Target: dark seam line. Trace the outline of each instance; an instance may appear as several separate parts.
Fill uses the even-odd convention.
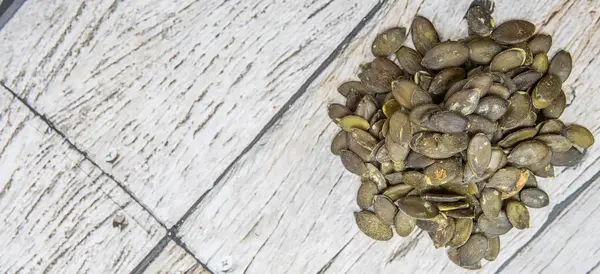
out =
[[[169,242],[170,240],[169,236],[165,235],[142,260],[138,264],[130,273],[133,274],[140,274],[144,272],[147,268],[158,256],[165,248]]]
[[[550,213],[548,218],[538,231],[534,235],[531,239],[530,239],[516,251],[512,255],[512,256],[501,265],[495,273],[496,274],[500,273],[516,258],[519,253],[533,241],[545,232],[548,228],[550,224],[554,222],[565,209],[569,206],[586,190],[600,177],[600,170],[594,174],[594,175],[571,194],[564,200],[554,207]]]
[[[26,0],[4,0],[0,5],[0,30],[4,27],[19,9],[25,1]]]
[[[199,260],[197,257],[186,245],[178,236],[174,235],[171,234],[170,236],[173,241],[180,247],[184,250],[191,256],[195,259],[198,264],[200,265],[211,274],[216,274],[210,269],[209,269],[207,265]]]
[[[137,203],[145,210],[146,210],[153,219],[161,226],[166,230],[166,225],[157,218],[155,214],[132,193],[127,187],[117,180],[110,174],[103,170],[98,164],[88,157],[88,155],[67,138],[65,134],[56,128],[56,126],[43,115],[41,114],[29,104],[26,100],[22,98],[18,95],[11,89],[4,84],[6,83],[0,82],[0,85],[12,94],[12,96],[18,100],[28,108],[32,112],[44,122],[55,132],[65,140],[71,149],[73,149],[83,156],[85,160],[89,161],[91,163],[103,173],[101,174],[106,176],[112,180],[127,194]]]

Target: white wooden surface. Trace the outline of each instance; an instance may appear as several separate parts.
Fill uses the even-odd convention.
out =
[[[4,88],[0,88],[0,218],[2,222],[0,231],[3,247],[0,253],[0,273],[126,273],[132,270],[165,234],[165,230],[145,211],[111,180],[65,143],[63,138],[51,130],[41,119],[37,118],[19,101],[12,98]],[[112,226],[112,221],[117,214],[125,215],[128,225],[121,230]]]
[[[153,274],[211,274],[206,270],[189,254],[182,248],[172,241],[171,241],[154,261],[147,268],[144,273]]]
[[[338,130],[326,116],[326,103],[343,100],[335,88],[344,81],[355,77],[359,64],[370,57],[369,45],[376,33],[390,26],[401,25],[407,26],[419,7],[418,13],[432,18],[444,38],[454,38],[453,29],[459,27],[464,31],[465,23],[459,22],[470,1],[454,2],[426,1],[422,3],[411,1],[405,3],[388,3],[360,34],[362,38],[352,43],[344,53],[334,62],[282,119],[227,175],[223,183],[215,187],[181,229],[182,238],[198,256],[212,268],[225,256],[233,256],[235,263],[235,272],[260,273],[314,273],[320,271],[331,273],[440,273],[463,271],[446,260],[444,250],[435,250],[426,233],[416,233],[405,239],[396,238],[390,242],[374,242],[358,232],[351,214],[357,207],[354,200],[359,179],[344,171],[340,161],[329,153],[330,140]],[[590,216],[586,223],[589,231],[595,225],[597,200],[577,198],[573,201],[566,200],[599,170],[597,160],[600,150],[597,146],[590,150],[584,161],[576,168],[565,170],[555,179],[541,181],[541,186],[551,194],[552,202],[550,208],[533,211],[532,228],[526,231],[513,231],[502,238],[503,249],[498,260],[485,266],[484,273],[492,273],[501,268],[505,273],[529,273],[550,264],[545,270],[572,270],[568,273],[585,273],[600,261],[600,256],[594,253],[600,243],[600,238],[593,234],[582,235],[571,227],[563,224],[576,217],[560,217],[577,208],[585,208]],[[596,135],[599,131],[598,116],[600,104],[594,95],[600,84],[596,75],[600,50],[598,15],[595,11],[597,3],[592,1],[546,1],[542,3],[519,1],[498,1],[495,17],[499,23],[508,18],[526,18],[533,21],[544,31],[554,35],[555,45],[553,52],[560,47],[572,51],[576,67],[566,85],[570,99],[576,98],[564,116],[565,121],[576,121],[589,127]],[[583,253],[590,251],[585,257],[572,257],[576,247]],[[584,193],[595,190],[588,186],[600,183],[595,180],[585,186]],[[517,251],[515,260],[507,261]],[[529,265],[529,261],[536,261],[536,266]],[[586,262],[581,264],[580,258],[586,258]]]
[[[139,0],[135,1],[69,0],[47,1],[28,0],[0,32],[0,46],[1,80],[24,97],[105,170],[131,189],[168,226],[173,225],[213,183],[333,50],[375,4],[376,0],[333,1],[329,0],[301,1],[247,1]],[[113,149],[121,155],[114,164],[106,163],[103,158]]]
[[[326,116],[326,104],[343,99],[335,90],[344,80],[355,79],[359,64],[371,58],[369,46],[375,34],[391,26],[408,26],[416,13],[430,17],[445,40],[466,35],[466,25],[461,19],[471,1],[388,1],[335,60],[318,77],[275,125],[245,153],[246,147],[374,5],[377,1],[195,1],[27,1],[0,32],[0,80],[27,100],[103,169],[134,192],[169,227],[207,190],[206,197],[178,232],[186,246],[214,271],[227,256],[233,260],[232,273],[465,273],[445,259],[444,250],[435,250],[424,232],[382,243],[372,241],[358,231],[352,218],[359,179],[344,170],[339,160],[328,151],[331,139],[338,130]],[[78,272],[79,266],[94,272],[127,272],[134,268],[164,235],[164,230],[111,181],[54,134],[44,138],[45,124],[30,113],[0,90],[1,117],[0,150],[1,215],[6,222],[0,232],[11,248],[0,252],[0,271],[10,273],[23,266],[25,272],[56,271]],[[486,264],[482,273],[577,273],[600,272],[597,202],[600,150],[596,145],[578,167],[560,170],[557,179],[541,180],[540,186],[551,194],[551,207],[532,212],[532,229],[512,232],[502,237],[502,251],[497,261]],[[551,54],[562,47],[572,52],[576,66],[565,86],[571,105],[562,118],[585,125],[598,135],[600,103],[594,95],[600,87],[598,76],[600,45],[599,2],[594,0],[549,0],[541,1],[498,1],[494,17],[498,23],[510,18],[528,18],[555,38]],[[192,256],[171,242],[146,269],[146,273],[202,272]],[[124,231],[118,232],[109,224],[115,214],[123,210],[132,221]],[[216,178],[242,153],[242,158],[232,166],[220,183],[213,187]],[[114,165],[103,160],[114,149],[120,155]],[[21,121],[29,121],[23,129],[13,135]],[[30,215],[25,218],[38,197],[42,197]],[[20,198],[27,203],[13,203]]]

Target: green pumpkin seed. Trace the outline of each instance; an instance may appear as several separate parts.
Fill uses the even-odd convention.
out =
[[[335,155],[341,155],[341,151],[344,150],[348,150],[347,134],[345,131],[341,131],[336,134],[332,141],[331,148],[331,152]]]
[[[412,40],[416,50],[420,53],[424,54],[440,42],[437,31],[431,22],[427,18],[420,16],[415,16],[412,23],[411,28]]]
[[[467,25],[468,23],[468,29],[473,33],[480,36],[487,36],[491,34],[494,27],[495,26],[494,21],[491,15],[486,8],[476,5],[472,5],[469,9],[466,15]]]
[[[487,137],[481,133],[477,133],[470,141],[467,150],[467,162],[470,168],[479,176],[483,175],[484,172],[489,164],[491,160],[492,149],[491,144]]]
[[[373,151],[379,142],[378,140],[369,133],[363,130],[362,130],[355,128],[351,128],[350,133],[352,137],[359,145],[368,150]]]
[[[488,119],[492,121],[495,121],[499,119],[507,112],[509,103],[508,101],[499,97],[493,96],[486,96],[481,98],[477,107],[475,113]]]
[[[425,182],[435,186],[444,184],[449,182],[455,178],[460,174],[462,167],[462,161],[458,158],[454,157],[447,159],[439,160],[425,168],[423,172],[429,179],[429,180]]]
[[[560,134],[561,133],[564,126],[563,122],[557,119],[550,119],[552,120],[548,120],[544,121],[538,125],[539,127],[539,134],[547,134],[556,133]]]
[[[465,201],[459,201],[457,202],[452,202],[436,203],[436,205],[440,211],[448,211],[461,209],[465,209],[470,207],[469,203]]]
[[[502,204],[501,193],[495,189],[491,188],[486,188],[482,191],[480,200],[483,213],[487,216],[491,218],[497,218],[500,214],[502,208]]]
[[[503,23],[496,27],[491,34],[491,38],[498,42],[502,44],[514,44],[526,41],[534,35],[535,31],[535,25],[530,22],[522,20],[511,20]]]
[[[463,87],[463,89],[476,89],[479,93],[480,97],[485,95],[486,94],[493,83],[493,79],[490,73],[477,73],[476,74],[470,75],[468,79],[468,80]]]
[[[351,151],[347,150],[342,150],[340,154],[341,159],[344,166],[347,170],[351,172],[360,176],[361,175],[366,173],[367,169],[364,163],[361,159],[361,158]]]
[[[427,201],[434,202],[457,202],[463,200],[465,200],[465,195],[449,194],[448,194],[426,193],[426,194],[421,195],[421,198]]]
[[[468,43],[469,51],[469,59],[474,63],[487,65],[492,61],[493,57],[502,51],[502,46],[493,40],[489,38],[479,38],[481,39],[476,39]]]
[[[553,152],[565,152],[569,150],[572,146],[572,145],[571,141],[567,138],[561,135],[557,134],[543,134],[545,135],[540,135],[535,138],[536,139],[541,141],[545,143],[552,151]]]
[[[514,45],[515,48],[519,48],[523,50],[526,54],[525,60],[523,64],[525,66],[529,66],[532,64],[533,60],[533,55],[531,50],[526,42],[522,42]]]
[[[424,91],[423,89],[413,82],[409,80],[401,79],[391,82],[392,91],[393,95],[397,102],[408,109],[412,109],[417,106],[424,104],[432,103],[432,100],[429,94]]]
[[[418,125],[422,125],[431,115],[432,114],[442,109],[438,105],[434,104],[425,104],[423,105],[417,106],[417,107],[410,111],[409,116],[410,121]]]
[[[360,94],[359,93],[355,91],[351,91],[348,96],[346,100],[346,106],[351,112],[355,111],[358,105],[358,104],[362,98]]]
[[[525,62],[527,55],[523,49],[519,48],[512,48],[501,52],[494,57],[490,64],[490,71],[495,72],[505,72],[523,65]]]
[[[403,179],[404,183],[413,187],[417,189],[422,189],[426,188],[430,184],[425,181],[430,179],[429,178],[423,174],[417,171],[408,171],[403,174]]]
[[[583,157],[583,153],[578,150],[577,148],[573,147],[566,152],[561,153],[557,152],[558,153],[553,153],[552,157],[551,164],[555,166],[573,166],[579,163]]]
[[[486,186],[490,188],[493,188],[503,193],[511,193],[520,191],[522,189],[530,174],[527,170],[514,167],[505,167],[495,172],[490,178]]]
[[[430,87],[433,80],[433,78],[428,72],[424,71],[417,71],[415,74],[414,78],[414,82],[418,85],[424,90],[428,90]]]
[[[531,139],[537,135],[538,131],[536,128],[532,127],[528,128],[524,128],[516,131],[508,135],[498,142],[498,145],[505,148],[512,147],[517,144],[523,141]]]
[[[465,131],[468,125],[468,119],[460,114],[456,112],[450,111],[437,111],[428,116],[428,118],[421,124],[422,126],[435,131],[445,133],[461,133]]]
[[[393,62],[388,59],[379,57],[369,63],[362,66],[362,70],[359,74],[360,81],[371,91],[377,93],[385,93],[391,91],[391,82],[395,79],[402,74],[402,70]]]
[[[417,152],[411,151],[407,157],[406,159],[405,166],[407,168],[416,168],[421,169],[426,167],[434,163],[436,161],[435,160],[418,153]]]
[[[549,65],[549,62],[547,54],[542,52],[534,56],[531,66],[532,69],[538,72],[542,73],[546,73],[548,69]]]
[[[488,247],[485,254],[484,258],[488,261],[494,261],[498,256],[500,249],[500,239],[497,235],[496,237],[488,237]]]
[[[389,152],[386,145],[385,146],[385,141],[380,141],[383,142],[383,145],[379,147],[375,155],[375,160],[380,163],[383,163],[391,161],[390,157],[389,156]]]
[[[369,133],[375,136],[379,139],[383,139],[384,138],[382,134],[383,126],[387,120],[380,120],[374,123],[373,123],[369,129]]]
[[[389,118],[390,117],[397,111],[401,110],[401,105],[394,99],[390,99],[392,100],[388,100],[382,107],[383,112],[385,116]]]
[[[478,89],[474,88],[475,89],[468,89],[459,91],[452,95],[446,102],[445,107],[449,110],[458,112],[465,116],[472,114],[476,109],[478,105],[480,97],[480,93]]]
[[[548,70],[548,74],[555,75],[559,78],[561,82],[565,82],[569,76],[572,70],[572,58],[570,53],[566,51],[562,50],[557,52],[550,63]]]
[[[355,138],[353,138],[351,134],[347,134],[347,141],[349,150],[356,154],[363,162],[370,162],[374,160],[374,155],[377,154],[370,150],[365,148],[357,142]]]
[[[460,209],[456,210],[446,211],[445,214],[449,217],[451,217],[457,219],[468,219],[472,221],[475,217],[473,210],[469,209]]]
[[[418,219],[416,221],[416,225],[423,230],[429,232],[434,232],[448,226],[451,219],[447,217],[443,214],[440,214],[431,219],[426,220]]]
[[[356,115],[364,118],[365,120],[370,121],[375,114],[377,113],[378,109],[377,102],[376,102],[374,97],[370,95],[365,95],[359,102],[357,106],[355,111]]]
[[[529,140],[521,143],[516,146],[511,152],[508,156],[508,161],[517,165],[526,166],[531,165],[540,161],[549,153],[549,147],[541,141],[535,140]]]
[[[513,226],[507,217],[506,213],[502,210],[500,214],[497,218],[491,218],[484,215],[480,215],[477,221],[478,226],[480,230],[488,235],[497,236],[505,234],[512,229]]]
[[[415,196],[407,196],[398,200],[398,207],[405,213],[414,218],[422,220],[431,219],[435,218],[439,213],[437,207],[430,202],[424,200],[419,197]]]
[[[396,172],[394,169],[394,163],[391,161],[387,162],[381,163],[380,169],[382,173],[382,174],[387,175]],[[392,183],[390,182],[390,184],[394,184]]]
[[[347,97],[352,91],[356,92],[360,95],[365,95],[370,93],[368,89],[362,82],[356,81],[350,81],[344,83],[338,87],[338,92],[345,97]]]
[[[416,225],[416,219],[403,212],[402,210],[398,210],[394,220],[394,226],[396,231],[398,235],[402,237],[406,237],[410,235],[410,234],[414,229]]]
[[[469,127],[467,128],[467,132],[472,133],[476,133],[493,134],[497,129],[497,123],[490,120],[481,116],[473,114],[467,116]]]
[[[436,249],[442,247],[446,246],[450,241],[454,235],[455,227],[455,222],[453,218],[448,218],[448,225],[436,231],[428,233],[433,242]]]
[[[519,197],[522,203],[528,207],[535,208],[542,208],[547,206],[551,203],[547,193],[542,190],[538,188],[533,187],[531,188],[524,189],[519,193]]]
[[[329,104],[328,107],[328,113],[329,117],[333,120],[339,119],[349,115],[352,115],[352,111],[350,109],[343,105],[333,103],[335,104]]]
[[[480,262],[485,255],[486,251],[488,247],[488,242],[487,237],[481,234],[472,234],[466,243],[458,249],[459,255],[458,254],[460,264],[465,265],[472,265]]]
[[[430,158],[437,159],[443,159],[448,158],[453,155],[466,149],[468,145],[468,136],[466,133],[454,134],[446,134],[426,132],[421,132],[413,135],[410,144],[411,149]]]
[[[383,195],[387,196],[388,197],[393,201],[395,201],[401,198],[406,196],[413,188],[412,186],[405,184],[397,184],[389,187],[384,191]]]
[[[454,234],[450,241],[448,242],[448,246],[456,248],[464,245],[469,238],[470,237],[473,225],[473,220],[466,218],[455,219],[455,229]]]
[[[508,109],[504,116],[499,120],[499,124],[500,128],[505,129],[512,129],[520,126],[529,114],[530,103],[531,99],[528,93],[524,92],[514,92],[509,99],[509,104]]]
[[[396,112],[388,119],[390,120],[389,125],[389,130],[386,138],[390,138],[394,142],[398,144],[403,144],[408,143],[411,137],[410,123],[409,116],[402,112]]]
[[[385,143],[386,141],[386,146],[388,150],[388,153],[389,157],[395,164],[404,162],[410,151],[409,144],[405,143],[401,144],[395,143],[397,142],[392,141],[392,138],[386,138]]]
[[[376,184],[371,181],[367,180],[361,180],[363,181],[360,186],[358,190],[357,199],[357,203],[360,208],[364,210],[365,210],[371,207],[373,203],[373,199],[379,192],[377,188]]]
[[[535,84],[542,78],[543,74],[543,73],[533,70],[529,70],[519,74],[513,78],[513,80],[519,90],[526,90],[533,86]]]
[[[477,270],[482,268],[480,261],[472,265],[466,265],[462,264],[459,260],[459,253],[458,249],[452,248],[447,250],[447,254],[449,259],[455,264],[460,267],[469,270]]]
[[[550,35],[546,34],[536,34],[529,42],[529,46],[533,54],[536,55],[540,53],[545,53],[547,54],[552,44],[552,38]]]
[[[579,125],[574,124],[565,128],[563,134],[574,144],[580,147],[584,148],[588,148],[592,146],[595,141],[594,136],[588,129],[584,127]]]
[[[367,169],[367,173],[366,171],[361,177],[365,180],[373,181],[376,185],[379,191],[380,192],[384,191],[387,187],[387,181],[384,176],[379,169],[372,164],[370,163],[366,163],[365,165]]]
[[[359,116],[351,115],[335,120],[337,121],[339,126],[345,131],[349,132],[352,130],[351,129],[355,128],[363,130],[368,130],[370,126],[368,122],[363,118]]]
[[[552,74],[549,74],[541,79],[537,84],[534,89],[532,95],[532,102],[534,107],[538,109],[542,109],[548,107],[559,95],[561,91],[561,87],[562,83],[560,79],[556,76]]]
[[[564,111],[566,107],[567,102],[566,101],[566,97],[565,92],[561,90],[557,98],[551,102],[549,106],[543,109],[542,110],[542,114],[547,118],[555,119],[560,117]]]
[[[373,199],[373,203],[374,211],[376,215],[384,224],[388,225],[392,225],[398,209],[391,199],[386,196],[382,195],[375,195]]]
[[[433,95],[440,95],[445,93],[452,84],[456,82],[465,78],[466,76],[466,72],[463,68],[457,67],[451,67],[442,70],[434,77],[429,88],[428,92]]]
[[[555,177],[554,167],[551,163],[546,166],[542,168],[538,169],[533,169],[531,170],[534,175],[539,177],[546,178],[551,178]]]
[[[529,223],[530,217],[528,209],[526,208],[524,204],[518,201],[509,201],[506,205],[506,214],[509,220],[513,226],[517,229],[524,229],[529,228]]]
[[[427,68],[435,70],[440,70],[446,68],[453,67],[457,67],[463,64],[468,60],[469,54],[469,48],[462,43],[453,41],[445,41],[447,42],[442,42],[436,45],[425,53],[423,58],[421,64]]]
[[[403,181],[403,173],[401,172],[395,172],[384,175],[384,176],[388,181],[391,185],[401,184]]]
[[[464,85],[469,81],[467,79],[463,79],[454,83],[450,86],[448,90],[444,96],[444,101],[446,101],[454,94],[459,91],[463,89]]]
[[[426,69],[421,65],[422,55],[414,49],[408,47],[402,46],[396,52],[396,56],[401,68],[406,72],[412,75],[416,74],[419,71],[423,71]]]
[[[372,53],[375,56],[382,57],[386,57],[397,51],[401,47],[404,42],[406,38],[406,29],[402,27],[395,27],[397,28],[392,28],[385,31],[380,34],[375,38],[371,47]]]
[[[354,214],[355,220],[359,229],[366,235],[371,238],[375,240],[382,241],[387,241],[393,237],[393,233],[391,227],[387,225],[381,220],[372,212],[368,211],[362,211],[360,212],[355,212]]]

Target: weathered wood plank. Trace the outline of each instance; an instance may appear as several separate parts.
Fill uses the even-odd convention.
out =
[[[210,272],[206,270],[187,252],[173,241],[171,241],[160,254],[148,267],[144,273],[161,274],[210,274]]]
[[[225,177],[223,183],[215,187],[181,228],[182,237],[196,255],[210,267],[215,267],[223,257],[232,256],[234,263],[234,272],[263,273],[313,273],[317,272],[340,273],[458,273],[465,272],[447,261],[443,250],[435,250],[426,233],[416,233],[404,239],[396,238],[389,242],[375,242],[360,233],[356,227],[351,213],[356,210],[355,197],[359,179],[345,171],[336,156],[329,155],[330,140],[339,129],[331,123],[326,114],[326,103],[343,100],[335,91],[338,85],[356,75],[359,64],[371,58],[369,46],[375,34],[390,26],[401,25],[407,26],[420,5],[418,13],[431,18],[445,38],[454,38],[460,35],[452,31],[458,26],[464,36],[465,22],[459,22],[471,1],[426,2],[388,3],[359,36],[308,90],[273,129],[244,157],[239,161]],[[594,76],[600,52],[600,40],[598,36],[598,14],[593,12],[595,3],[588,1],[556,1],[530,2],[499,1],[496,8],[495,21],[501,22],[509,18],[529,18],[545,31],[555,35],[555,49],[564,48],[573,52],[575,67],[570,79],[564,84],[572,104],[563,116],[566,122],[576,121],[587,126],[596,134],[600,131],[599,115],[600,103],[594,97],[594,91],[600,87],[600,80]],[[600,156],[600,148],[596,146],[590,150],[582,163],[576,167],[560,171],[557,179],[541,180],[541,186],[552,195],[552,203],[550,207],[532,212],[532,228],[525,231],[513,231],[502,238],[504,247],[498,260],[486,265],[482,273],[493,273],[535,235],[547,221],[552,227],[561,225],[556,220],[557,212],[562,208],[570,206],[569,199],[598,169],[597,161]],[[545,253],[532,254],[536,260],[545,260]],[[548,243],[537,241],[529,244],[542,247]],[[509,262],[507,266],[518,268],[521,264]],[[573,260],[563,264],[576,264]]]
[[[188,0],[166,1],[151,0],[133,1],[63,1],[27,1],[17,14],[0,32],[0,61],[3,65],[0,77],[9,87],[17,91],[52,122],[106,171],[125,184],[168,225],[174,224],[244,149],[269,121],[378,1],[333,1],[329,0],[301,1],[196,1]],[[104,162],[105,155],[114,150],[121,156],[113,163]]]
[[[0,257],[0,273],[126,273],[132,270],[145,255],[165,235],[166,230],[109,178],[72,148],[43,121],[35,116],[19,101],[11,96],[7,90],[0,88],[0,218],[3,222],[0,231],[3,247]],[[122,230],[112,225],[113,219],[118,215],[124,216],[127,224]]]

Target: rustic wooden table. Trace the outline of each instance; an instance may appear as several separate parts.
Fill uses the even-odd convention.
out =
[[[391,26],[408,26],[416,13],[431,18],[444,40],[466,35],[466,23],[461,20],[471,1],[379,1],[375,0],[247,1],[140,0],[134,1],[70,0],[27,0],[0,31],[0,198],[1,237],[6,246],[0,253],[0,272],[13,273],[210,273],[367,273],[465,273],[446,259],[444,250],[434,250],[426,234],[417,232],[406,238],[395,237],[391,242],[376,242],[359,233],[352,216],[358,182],[329,151],[329,142],[337,130],[326,115],[326,103],[343,100],[335,88],[345,80],[354,79],[360,63],[370,58],[370,43],[376,34]],[[532,228],[503,235],[501,255],[495,262],[486,263],[481,273],[600,273],[599,199],[600,191],[600,146],[593,147],[577,167],[558,170],[556,178],[539,183],[551,196],[551,206],[532,212]],[[572,52],[575,68],[564,86],[570,105],[562,120],[584,124],[596,135],[600,130],[600,100],[593,97],[600,88],[600,17],[598,0],[559,0],[527,1],[505,0],[496,3],[495,22],[524,17],[555,38],[550,56],[559,48]],[[126,225],[113,227],[113,220],[124,217]]]

